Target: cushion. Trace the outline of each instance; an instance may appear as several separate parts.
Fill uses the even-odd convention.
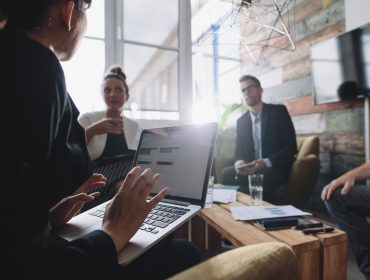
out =
[[[226,279],[231,280],[251,279],[268,280],[274,279],[285,280],[295,280],[299,279],[297,260],[293,250],[286,244],[278,242],[263,243],[241,247],[225,252],[184,271],[170,278],[172,280],[186,280],[205,279],[222,280]]]

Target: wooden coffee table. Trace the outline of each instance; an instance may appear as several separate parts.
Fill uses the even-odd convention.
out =
[[[345,232],[337,229],[331,233],[324,233],[313,235],[305,235],[300,231],[289,229],[266,231],[262,230],[253,222],[235,221],[230,212],[230,207],[235,206],[244,206],[250,204],[249,196],[243,193],[238,192],[237,197],[237,202],[226,204],[215,204],[210,208],[205,208],[201,210],[200,214],[192,219],[188,224],[187,229],[191,239],[200,249],[205,250],[217,249],[221,247],[221,236],[225,237],[236,247],[266,242],[277,241],[286,243],[293,249],[297,256],[301,278],[305,280],[330,279],[346,279],[347,253],[347,236]]]

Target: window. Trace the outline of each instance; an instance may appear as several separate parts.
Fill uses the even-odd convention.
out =
[[[130,92],[130,98],[125,107],[127,116],[137,119],[160,119],[188,121],[192,104],[191,83],[191,59],[190,16],[190,0],[159,0],[154,2],[142,0],[118,0],[114,1],[93,1],[91,8],[87,10],[88,28],[81,46],[71,61],[62,63],[65,73],[69,92],[81,113],[106,109],[100,93],[101,82],[103,75],[108,68],[115,64],[122,65],[126,74]]]
[[[234,103],[242,103],[242,97],[239,86],[240,70],[240,57],[239,53],[240,45],[240,41],[238,31],[232,28],[227,27],[226,21],[230,20],[234,20],[232,13],[232,3],[225,1],[211,1],[191,0],[192,10],[192,20],[193,70],[193,92],[194,96],[193,119],[196,122],[200,122],[217,120],[218,116],[229,106]]]
[[[154,2],[145,0],[123,0],[123,38],[122,42],[123,46],[122,50],[123,54],[123,65],[126,72],[128,84],[130,88],[130,98],[127,104],[131,110],[135,111],[136,117],[143,118],[155,118],[178,119],[179,103],[179,85],[178,81],[179,71],[179,58],[178,35],[179,13],[179,5],[178,1],[170,0],[158,0]]]
[[[67,89],[68,91],[81,113],[91,111],[100,110],[105,108],[100,92],[101,81],[105,66],[105,59],[104,12],[104,1],[94,1],[90,9],[86,11],[88,20],[88,24],[85,37],[80,46],[73,59],[67,62],[62,63],[66,78]]]

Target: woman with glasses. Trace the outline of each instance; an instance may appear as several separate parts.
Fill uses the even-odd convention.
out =
[[[8,19],[5,28],[0,31],[0,82],[3,106],[1,110],[3,151],[2,158],[5,166],[2,170],[2,194],[3,226],[1,231],[3,260],[2,265],[2,273],[13,279],[31,278],[44,279],[67,279],[80,277],[82,279],[141,279],[150,275],[152,279],[161,279],[188,267],[199,261],[199,256],[191,243],[172,239],[159,248],[152,248],[152,258],[148,253],[123,269],[117,265],[117,254],[137,231],[150,211],[167,194],[168,188],[163,188],[161,192],[150,201],[145,200],[161,175],[135,167],[130,172],[106,210],[101,228],[62,246],[48,245],[50,230],[67,222],[87,202],[95,198],[85,193],[91,185],[104,185],[104,178],[97,174],[93,175],[91,161],[87,151],[84,130],[77,121],[78,111],[66,90],[65,78],[59,60],[67,60],[72,57],[84,33],[87,22],[85,10],[90,6],[91,1],[45,0],[32,1],[26,0],[1,0],[0,5],[0,13]],[[168,271],[162,269],[165,264],[175,264],[175,269]]]

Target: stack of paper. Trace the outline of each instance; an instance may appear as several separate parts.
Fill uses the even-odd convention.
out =
[[[252,206],[232,207],[230,208],[232,215],[235,220],[254,220],[274,218],[285,217],[294,217],[311,215],[311,213],[305,212],[298,209],[291,205],[277,206],[272,205],[270,206]]]
[[[237,193],[235,189],[216,189],[216,187],[213,191],[213,202],[217,202],[226,203],[235,202],[236,200]]]

